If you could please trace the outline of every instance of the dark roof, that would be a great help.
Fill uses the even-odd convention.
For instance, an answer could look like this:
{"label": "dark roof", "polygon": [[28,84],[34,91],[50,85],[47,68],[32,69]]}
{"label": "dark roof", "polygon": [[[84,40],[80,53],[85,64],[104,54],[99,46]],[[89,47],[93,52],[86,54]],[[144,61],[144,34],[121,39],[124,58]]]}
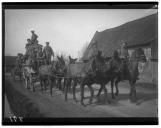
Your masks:
{"label": "dark roof", "polygon": [[102,53],[106,56],[111,56],[114,50],[120,47],[120,44],[125,41],[127,42],[128,47],[139,46],[144,45],[148,45],[149,42],[158,38],[158,13],[151,15],[140,19],[129,22],[114,28],[108,29],[101,32],[96,32],[89,45],[89,46],[85,52],[83,59],[90,57],[92,52],[92,47],[94,42],[98,42],[98,48],[104,52]]}

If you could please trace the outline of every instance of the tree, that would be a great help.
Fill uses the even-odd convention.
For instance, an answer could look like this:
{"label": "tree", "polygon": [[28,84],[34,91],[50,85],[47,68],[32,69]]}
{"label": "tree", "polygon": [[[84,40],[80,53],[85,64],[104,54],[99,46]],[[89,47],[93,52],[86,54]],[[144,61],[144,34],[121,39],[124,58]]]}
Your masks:
{"label": "tree", "polygon": [[87,43],[84,43],[81,49],[80,50],[79,52],[78,50],[78,55],[80,60],[84,55],[89,45],[89,42],[85,42]]}

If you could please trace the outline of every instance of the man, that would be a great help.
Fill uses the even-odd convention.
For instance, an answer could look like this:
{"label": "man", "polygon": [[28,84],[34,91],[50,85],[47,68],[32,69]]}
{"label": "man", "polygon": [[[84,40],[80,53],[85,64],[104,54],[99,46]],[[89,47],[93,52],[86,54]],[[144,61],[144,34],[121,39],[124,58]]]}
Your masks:
{"label": "man", "polygon": [[120,53],[120,57],[122,61],[122,64],[120,68],[121,68],[121,75],[122,73],[121,78],[124,79],[125,78],[127,73],[126,74],[127,62],[129,58],[128,50],[126,48],[127,44],[128,43],[124,42],[121,44]]}
{"label": "man", "polygon": [[16,66],[19,71],[20,71],[20,70],[22,66],[21,54],[19,52],[17,55],[16,62]]}
{"label": "man", "polygon": [[47,64],[51,64],[51,60],[52,54],[54,58],[54,53],[52,49],[49,45],[49,42],[46,42],[46,46],[44,48],[43,52],[45,56],[46,62]]}
{"label": "man", "polygon": [[43,56],[42,47],[44,46],[40,45],[38,46],[37,57],[36,55],[37,61],[37,66],[40,67],[43,63]]}
{"label": "man", "polygon": [[128,50],[126,48],[127,44],[128,43],[124,42],[121,44],[120,53],[120,58],[125,60],[129,58]]}
{"label": "man", "polygon": [[28,42],[25,47],[26,49],[26,53],[24,54],[28,56],[29,54],[31,44],[31,40],[29,39],[27,39],[27,43]]}
{"label": "man", "polygon": [[34,44],[35,44],[38,37],[35,33],[33,29],[31,32],[32,34],[31,39],[31,43]]}

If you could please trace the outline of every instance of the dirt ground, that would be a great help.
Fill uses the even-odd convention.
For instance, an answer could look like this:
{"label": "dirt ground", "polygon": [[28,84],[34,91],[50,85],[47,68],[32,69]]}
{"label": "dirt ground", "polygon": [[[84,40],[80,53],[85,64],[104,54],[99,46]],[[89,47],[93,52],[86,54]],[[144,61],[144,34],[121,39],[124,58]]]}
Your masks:
{"label": "dirt ground", "polygon": [[[157,117],[158,98],[157,87],[155,87],[148,83],[142,83],[138,82],[136,83],[137,97],[137,103],[131,103],[129,100],[129,86],[128,82],[121,82],[119,85],[119,89],[120,93],[119,96],[114,99],[111,98],[111,91],[109,83],[107,86],[106,86],[108,90],[108,97],[111,102],[111,104],[105,103],[104,100],[104,93],[103,91],[99,101],[97,101],[95,96],[93,103],[89,105],[88,103],[90,94],[88,88],[85,89],[85,104],[87,104],[86,108],[80,104],[80,90],[78,85],[76,92],[77,92],[76,95],[78,102],[75,102],[72,98],[72,94],[68,93],[68,101],[65,101],[63,92],[62,92],[57,89],[53,88],[53,95],[51,98],[49,88],[49,86],[47,91],[42,93],[40,89],[41,89],[39,83],[36,83],[35,88],[36,86],[36,92],[33,92],[30,90],[25,89],[22,82],[18,80],[14,81],[9,75],[5,77],[7,78],[6,79],[11,82],[18,91],[22,93],[30,99],[36,104],[40,112],[46,117]],[[93,85],[94,90],[95,90],[94,94],[96,95],[98,91],[99,87],[99,85]],[[8,105],[5,104],[5,110],[7,110]]]}

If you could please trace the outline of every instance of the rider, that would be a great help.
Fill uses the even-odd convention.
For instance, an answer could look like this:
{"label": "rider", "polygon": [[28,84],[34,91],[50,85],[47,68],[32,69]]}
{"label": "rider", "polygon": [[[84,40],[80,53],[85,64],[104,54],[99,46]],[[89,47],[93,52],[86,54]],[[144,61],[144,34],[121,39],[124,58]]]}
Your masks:
{"label": "rider", "polygon": [[31,43],[34,44],[36,43],[38,37],[35,33],[33,29],[31,32],[32,34],[31,39]]}
{"label": "rider", "polygon": [[122,72],[121,74],[123,74],[121,76],[123,80],[126,75],[126,70],[127,64],[129,57],[128,51],[126,47],[127,47],[127,42],[123,42],[121,45],[120,52],[120,57],[123,63],[122,68],[121,66],[122,70],[121,68]]}
{"label": "rider", "polygon": [[126,47],[127,47],[127,43],[125,42],[124,41],[121,45],[120,52],[120,58],[123,60],[127,60],[129,57],[128,51]]}
{"label": "rider", "polygon": [[46,62],[47,64],[51,64],[51,57],[53,56],[54,58],[54,53],[52,48],[49,46],[49,42],[46,42],[46,46],[44,47],[43,52],[45,56]]}

